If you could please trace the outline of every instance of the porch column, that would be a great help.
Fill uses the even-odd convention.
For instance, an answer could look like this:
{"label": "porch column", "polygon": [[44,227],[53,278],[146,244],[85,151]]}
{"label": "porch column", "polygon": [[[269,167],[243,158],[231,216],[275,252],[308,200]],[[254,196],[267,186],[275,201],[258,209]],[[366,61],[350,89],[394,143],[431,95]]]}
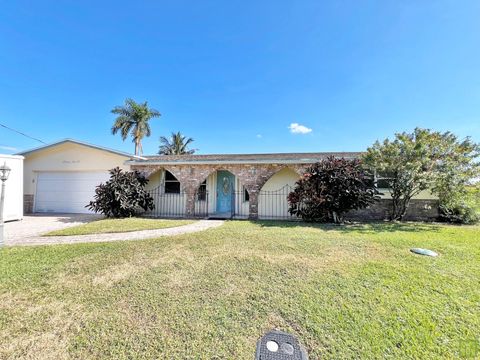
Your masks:
{"label": "porch column", "polygon": [[259,189],[255,186],[253,187],[247,187],[247,190],[249,194],[249,219],[253,220],[257,220],[258,218],[258,197]]}
{"label": "porch column", "polygon": [[185,213],[186,217],[190,217],[188,218],[194,217],[195,213],[195,205],[196,189],[193,189],[189,187],[185,189],[185,194],[186,198],[185,205]]}

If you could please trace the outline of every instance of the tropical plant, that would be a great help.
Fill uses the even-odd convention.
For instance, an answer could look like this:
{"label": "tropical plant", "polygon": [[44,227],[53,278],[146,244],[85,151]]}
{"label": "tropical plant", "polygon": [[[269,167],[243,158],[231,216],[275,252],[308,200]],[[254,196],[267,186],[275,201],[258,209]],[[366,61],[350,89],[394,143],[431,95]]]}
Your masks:
{"label": "tropical plant", "polygon": [[449,132],[443,133],[426,129],[417,128],[411,133],[397,133],[394,140],[385,139],[382,143],[378,141],[368,148],[363,157],[364,163],[368,165],[371,170],[383,177],[382,181],[386,183],[392,197],[391,220],[404,220],[411,199],[423,191],[428,190],[439,196],[440,204],[449,208],[455,207],[461,199],[466,185],[473,178],[478,175],[478,159],[480,148],[468,138],[460,140],[453,134]]}
{"label": "tropical plant", "polygon": [[110,178],[107,182],[103,183],[96,187],[94,199],[85,207],[97,213],[100,213],[110,218],[118,218],[135,216],[141,208],[145,211],[154,209],[154,200],[147,191],[144,190],[149,180],[147,179],[137,171],[122,171],[118,166],[110,171]]}
{"label": "tropical plant", "polygon": [[149,137],[151,134],[151,129],[149,124],[149,120],[155,117],[159,117],[161,114],[156,110],[148,107],[148,102],[140,103],[136,103],[134,100],[127,98],[124,106],[116,106],[110,111],[114,114],[118,115],[116,118],[111,130],[114,135],[119,131],[124,141],[130,134],[135,145],[135,155],[139,155],[143,152],[142,145],[142,140],[145,136]]}
{"label": "tropical plant", "polygon": [[365,208],[379,200],[378,192],[373,185],[372,176],[364,170],[359,160],[351,160],[343,158],[336,158],[332,156],[311,166],[296,184],[294,189],[288,196],[290,214],[300,217],[305,221],[328,222],[340,223],[344,221],[344,215],[351,210]]}
{"label": "tropical plant", "polygon": [[192,154],[197,150],[193,149],[188,149],[188,146],[195,140],[192,138],[188,138],[179,132],[175,133],[172,133],[170,138],[164,137],[165,136],[160,137],[160,142],[161,144],[159,148],[159,154],[164,155],[177,155]]}

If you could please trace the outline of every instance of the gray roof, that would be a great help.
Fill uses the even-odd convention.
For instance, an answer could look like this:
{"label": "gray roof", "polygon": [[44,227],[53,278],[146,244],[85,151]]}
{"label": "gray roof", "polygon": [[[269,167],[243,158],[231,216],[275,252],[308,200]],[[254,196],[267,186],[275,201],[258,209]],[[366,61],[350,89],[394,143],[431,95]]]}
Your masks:
{"label": "gray roof", "polygon": [[143,157],[138,156],[128,153],[108,148],[76,140],[72,139],[64,139],[57,142],[38,147],[17,153],[16,155],[27,155],[34,152],[39,151],[59,145],[68,142],[73,143],[84,146],[120,155],[134,159],[143,159]]}
{"label": "gray roof", "polygon": [[329,156],[349,158],[357,158],[363,153],[359,152],[317,152],[315,153],[278,153],[256,154],[220,154],[198,155],[167,155],[145,156],[141,159],[137,159],[127,162],[131,164],[215,164],[234,163],[238,164],[259,163],[314,163]]}

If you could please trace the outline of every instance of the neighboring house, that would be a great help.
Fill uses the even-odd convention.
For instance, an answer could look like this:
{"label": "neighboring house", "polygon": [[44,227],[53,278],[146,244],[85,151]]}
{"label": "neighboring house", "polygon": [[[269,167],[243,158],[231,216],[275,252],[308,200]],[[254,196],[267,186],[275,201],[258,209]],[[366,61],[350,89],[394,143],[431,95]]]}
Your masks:
{"label": "neighboring house", "polygon": [[[4,210],[3,215],[4,221],[21,220],[23,217],[23,205],[22,201],[23,195],[23,156],[0,154],[0,165],[6,164],[11,170],[8,179],[5,183],[5,189]],[[0,185],[1,187],[1,180]]]}
{"label": "neighboring house", "polygon": [[[25,158],[25,199],[26,209],[35,212],[87,212],[85,206],[93,198],[95,186],[108,179],[108,170],[117,166],[142,172],[150,181],[147,188],[154,198],[156,209],[144,215],[163,217],[204,217],[266,219],[289,219],[287,196],[307,167],[329,156],[357,158],[361,152],[323,153],[232,154],[218,155],[177,155],[137,156],[73,140],[65,140],[57,143],[21,153]],[[437,216],[437,200],[427,193],[423,193],[414,200],[406,218],[430,220]],[[386,217],[390,201],[387,189],[382,201],[371,208],[351,213],[351,218],[372,219],[382,219]]]}
{"label": "neighboring house", "polygon": [[135,157],[130,154],[70,139],[66,139],[55,143],[19,153],[24,157],[24,213],[39,212],[66,213],[89,213],[85,207],[93,197],[96,186],[109,178],[108,170],[118,166],[124,169],[130,169],[124,162]]}

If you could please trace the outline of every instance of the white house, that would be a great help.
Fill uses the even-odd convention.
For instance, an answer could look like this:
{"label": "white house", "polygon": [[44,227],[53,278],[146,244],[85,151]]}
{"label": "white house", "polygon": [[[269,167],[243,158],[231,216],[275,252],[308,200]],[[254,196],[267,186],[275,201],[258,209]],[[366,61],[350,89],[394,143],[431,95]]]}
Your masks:
{"label": "white house", "polygon": [[0,154],[0,165],[6,164],[11,170],[8,179],[5,184],[5,188],[4,221],[21,220],[23,216],[23,156]]}

